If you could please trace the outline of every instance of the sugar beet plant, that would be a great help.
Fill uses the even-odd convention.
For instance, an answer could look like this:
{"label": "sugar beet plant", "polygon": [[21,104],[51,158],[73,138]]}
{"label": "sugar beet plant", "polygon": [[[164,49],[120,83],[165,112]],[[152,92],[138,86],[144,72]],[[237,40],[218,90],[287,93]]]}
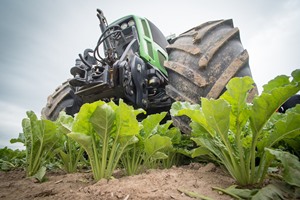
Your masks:
{"label": "sugar beet plant", "polygon": [[57,159],[60,165],[60,166],[65,172],[70,173],[76,172],[78,170],[79,164],[83,165],[87,162],[86,161],[83,155],[84,150],[76,141],[69,137],[68,136],[69,133],[71,133],[74,121],[74,119],[72,116],[68,115],[64,112],[61,112],[58,118],[55,123],[57,127],[57,131],[58,133],[57,135],[59,138],[57,145],[56,152]]}
{"label": "sugar beet plant", "polygon": [[109,179],[118,165],[123,166],[128,175],[136,174],[142,169],[155,168],[162,165],[162,159],[167,164],[173,163],[175,151],[171,143],[179,140],[174,138],[180,138],[180,131],[176,128],[169,129],[171,121],[165,124],[160,125],[161,120],[166,116],[166,112],[149,116],[141,122],[137,122],[137,115],[144,112],[142,109],[134,110],[132,106],[129,106],[120,100],[118,105],[112,102],[106,103],[102,101],[98,101],[90,104],[84,104],[76,116],[72,125],[72,131],[67,135],[81,145],[87,152],[95,181],[104,178]]}
{"label": "sugar beet plant", "polygon": [[28,111],[27,114],[28,118],[24,118],[22,122],[23,131],[24,132],[20,134],[18,139],[13,139],[12,142],[21,142],[25,145],[26,149],[26,159],[25,163],[26,176],[31,177],[29,176],[34,176],[41,181],[45,174],[46,169],[45,165],[49,157],[52,153],[54,148],[57,143],[59,138],[57,135],[57,131],[55,123],[51,121],[42,119],[39,120],[36,115],[32,111]]}
{"label": "sugar beet plant", "polygon": [[25,163],[25,151],[16,149],[17,150],[13,150],[7,147],[5,147],[0,149],[0,171],[8,171],[13,169],[20,168],[24,167]]}
{"label": "sugar beet plant", "polygon": [[288,98],[296,93],[300,90],[300,70],[295,70],[292,74],[292,78],[284,75],[275,78],[263,86],[263,91],[260,95],[255,97],[251,105],[246,102],[249,90],[253,88],[254,81],[249,77],[235,78],[230,81],[227,86],[227,90],[218,100],[201,98],[201,105],[192,105],[188,103],[177,102],[172,105],[171,114],[175,116],[185,115],[191,118],[192,135],[192,139],[198,145],[202,154],[204,148],[219,159],[239,185],[250,185],[261,184],[267,173],[267,169],[274,158],[268,149],[283,139],[293,138],[300,134],[300,105],[285,114],[279,114],[275,112]]}
{"label": "sugar beet plant", "polygon": [[88,155],[93,174],[95,180],[99,180],[102,178],[111,178],[112,174],[118,165],[121,157],[124,152],[127,151],[130,146],[138,141],[137,135],[140,131],[140,127],[136,117],[140,113],[144,110],[135,110],[130,106],[126,105],[121,99],[118,106],[112,102],[106,103],[102,101],[98,101],[90,104],[84,104],[75,118],[71,133],[67,134],[84,148]]}
{"label": "sugar beet plant", "polygon": [[[56,165],[57,161],[63,170],[69,173],[77,171],[78,163],[83,160],[83,149],[72,139],[66,136],[71,132],[72,125],[74,120],[72,116],[69,116],[62,112],[59,117],[55,122],[43,119],[38,119],[33,111],[28,111],[27,114],[28,117],[23,119],[22,124],[23,129],[23,133],[20,133],[18,139],[12,139],[11,143],[22,142],[26,148],[24,151],[26,154],[26,158],[24,162],[27,177],[34,177],[40,181],[43,181],[46,171],[46,166],[53,165],[54,160]],[[56,156],[58,158],[58,162]]]}
{"label": "sugar beet plant", "polygon": [[168,168],[175,164],[178,156],[177,151],[176,144],[180,143],[181,139],[181,134],[179,130],[175,127],[169,128],[173,121],[168,121],[164,124],[160,124],[162,120],[166,117],[167,112],[162,112],[162,113],[150,115],[141,122],[140,125],[141,129],[137,135],[138,139],[138,142],[132,145],[131,148],[126,151],[121,158],[121,162],[125,169],[127,175],[132,175],[140,173],[142,170],[152,168],[160,168],[158,167]]}

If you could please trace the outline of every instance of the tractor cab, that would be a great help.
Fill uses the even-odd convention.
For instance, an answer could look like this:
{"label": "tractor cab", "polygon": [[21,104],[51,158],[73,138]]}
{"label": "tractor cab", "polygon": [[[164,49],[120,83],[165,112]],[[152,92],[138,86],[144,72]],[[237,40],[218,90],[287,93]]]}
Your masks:
{"label": "tractor cab", "polygon": [[[160,71],[166,76],[168,76],[163,64],[166,59],[167,61],[168,55],[166,49],[168,42],[163,34],[152,22],[145,18],[140,17],[133,15],[129,15],[118,20],[110,24],[107,28],[110,29],[117,28],[121,31],[119,40],[113,40],[117,43],[116,46],[117,55],[121,56],[125,50],[128,44],[135,38],[137,38],[139,45],[139,50],[138,55],[146,62],[157,68]],[[104,51],[106,51],[107,46],[104,45]]]}
{"label": "tractor cab", "polygon": [[171,101],[165,94],[164,86],[168,84],[167,72],[164,66],[164,61],[168,59],[166,48],[168,44],[167,40],[160,30],[151,22],[145,18],[140,17],[133,15],[126,16],[108,25],[108,24],[101,10],[97,10],[97,16],[100,22],[101,35],[94,50],[89,49],[85,50],[84,55],[79,55],[80,59],[75,66],[71,68],[71,74],[75,77],[68,82],[74,89],[75,95],[81,99],[83,103],[89,102],[93,102],[100,99],[105,100],[118,99],[122,98],[125,102],[147,110],[147,108],[166,107],[171,105]]}

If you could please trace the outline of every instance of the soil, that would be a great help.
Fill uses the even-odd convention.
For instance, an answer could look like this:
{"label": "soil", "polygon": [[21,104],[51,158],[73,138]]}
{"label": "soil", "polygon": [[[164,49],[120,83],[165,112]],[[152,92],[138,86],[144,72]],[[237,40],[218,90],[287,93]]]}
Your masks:
{"label": "soil", "polygon": [[133,176],[126,176],[122,175],[122,171],[117,171],[114,175],[115,178],[110,180],[103,179],[97,182],[94,181],[91,172],[67,174],[61,171],[51,172],[47,172],[47,181],[38,184],[33,178],[25,178],[25,171],[20,171],[0,172],[0,199],[70,199],[74,200],[76,199],[119,200],[138,200],[142,199],[149,200],[155,199],[168,200],[185,200],[194,199],[179,191],[183,190],[197,193],[213,199],[224,200],[231,199],[231,197],[212,189],[212,187],[218,187],[225,188],[234,184],[234,180],[222,169],[211,163],[205,164],[193,163],[188,166],[174,167],[170,169],[161,169],[149,170],[141,174]]}

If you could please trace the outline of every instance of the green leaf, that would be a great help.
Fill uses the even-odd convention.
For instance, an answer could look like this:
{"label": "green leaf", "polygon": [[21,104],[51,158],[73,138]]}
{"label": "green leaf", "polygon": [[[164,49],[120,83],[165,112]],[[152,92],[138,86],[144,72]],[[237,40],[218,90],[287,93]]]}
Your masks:
{"label": "green leaf", "polygon": [[164,112],[157,114],[153,114],[146,117],[142,122],[144,134],[144,138],[148,138],[149,137],[155,133],[156,133],[158,128],[159,128],[159,124],[165,117],[167,113],[165,112]]}
{"label": "green leaf", "polygon": [[182,193],[183,193],[188,196],[192,198],[207,200],[212,200],[212,198],[208,197],[198,193],[191,191],[190,191],[183,189],[178,188],[177,190]]}
{"label": "green leaf", "polygon": [[152,137],[145,139],[144,144],[145,148],[144,150],[146,154],[153,156],[156,152],[165,150],[172,147],[172,143],[170,138],[165,136],[155,135],[152,136]]}
{"label": "green leaf", "polygon": [[283,174],[283,179],[288,183],[291,185],[295,186],[300,187],[300,163],[298,157],[295,156],[287,152],[276,150],[274,150],[266,148],[265,150],[269,152],[269,153],[273,155],[279,160],[280,160],[284,167]]}
{"label": "green leaf", "polygon": [[191,157],[192,151],[187,150],[187,149],[180,148],[176,150],[178,151],[177,152],[188,157]]}
{"label": "green leaf", "polygon": [[[220,141],[220,138],[213,136],[204,129],[203,128],[201,125],[195,122],[193,122],[191,123],[192,131],[192,136],[194,136],[190,139],[195,142],[198,146],[202,148],[206,148],[208,150],[217,157],[220,161],[224,160],[224,155],[227,155],[224,144]],[[204,149],[202,153],[205,153]],[[222,153],[222,151],[225,151],[225,153]],[[224,163],[223,163],[223,164],[227,165]]]}
{"label": "green leaf", "polygon": [[102,139],[108,137],[113,127],[115,118],[115,113],[111,106],[105,104],[101,106],[99,106],[97,107],[94,112],[91,116],[89,120],[91,123],[94,129]]}
{"label": "green leaf", "polygon": [[64,112],[62,112],[64,111],[60,112],[58,119],[57,118],[56,122],[58,129],[58,131],[63,134],[66,134],[71,132],[72,130],[73,125],[74,121],[74,118],[72,116],[68,115]]}
{"label": "green leaf", "polygon": [[200,147],[193,149],[191,152],[191,157],[193,158],[205,155],[207,155],[211,152],[205,147]]}
{"label": "green leaf", "polygon": [[164,154],[166,153],[161,152],[157,151],[159,152],[155,152],[151,157],[153,160],[166,159],[168,158],[168,155]]}
{"label": "green leaf", "polygon": [[237,133],[237,132],[241,131],[241,128],[244,127],[249,117],[250,113],[249,107],[247,103],[248,92],[253,88],[254,81],[253,81],[251,77],[236,77],[232,79],[231,80],[226,86],[227,90],[220,98],[226,100],[231,105],[230,122],[230,128],[233,132]]}
{"label": "green leaf", "polygon": [[215,133],[213,129],[207,125],[206,120],[203,125],[201,122],[201,124],[194,121],[193,120],[190,124],[190,126],[192,129],[191,136],[196,137],[204,135],[210,135],[210,137],[214,137],[215,135]]}
{"label": "green leaf", "polygon": [[300,135],[300,105],[295,106],[297,107],[288,110],[285,114],[286,116],[282,120],[278,120],[275,124],[274,131],[271,132],[269,137],[265,139],[267,140],[266,147],[272,147],[273,145],[281,140],[285,139],[294,138]]}
{"label": "green leaf", "polygon": [[92,156],[93,158],[94,156],[92,142],[92,137],[88,135],[80,133],[72,132],[68,134],[68,138],[69,137],[73,139],[81,145],[85,150],[88,153],[90,160]]}
{"label": "green leaf", "polygon": [[226,101],[222,99],[213,100],[213,99],[209,100],[205,98],[201,98],[202,105],[202,109],[207,123],[221,138],[223,138],[224,143],[227,139],[228,141],[227,135],[229,130],[230,114],[230,106],[227,101]]}
{"label": "green leaf", "polygon": [[[169,129],[165,127],[169,127],[170,125],[171,124],[167,123],[163,125],[160,125],[158,128],[158,134],[162,136],[166,136],[170,138],[172,142],[173,145],[176,144],[180,145],[181,143],[181,139],[182,135],[180,131],[177,127],[173,127]],[[164,125],[168,124],[167,125],[167,126]]]}
{"label": "green leaf", "polygon": [[133,144],[138,143],[139,141],[138,137],[134,136],[130,136],[126,135],[124,136],[120,136],[120,137],[119,141],[122,146],[126,147]]}
{"label": "green leaf", "polygon": [[204,121],[205,121],[205,119],[200,109],[200,105],[196,104],[191,104],[188,102],[176,102],[172,104],[170,112],[172,116],[180,116],[185,115],[192,119],[192,120],[197,122],[200,123]]}
{"label": "green leaf", "polygon": [[47,146],[47,150],[51,150],[51,149],[55,144],[58,140],[57,133],[57,131],[55,123],[49,120],[41,120],[42,134],[43,146],[44,144],[46,148]]}
{"label": "green leaf", "polygon": [[[200,109],[200,105],[197,104],[193,105],[188,102],[177,102],[173,103],[170,111],[172,116],[180,116],[184,115],[190,118],[192,121],[191,127],[193,128],[193,126],[198,126],[197,128],[199,129],[201,125],[202,131],[200,132],[205,132],[210,133],[213,137],[215,134],[215,132],[212,127],[208,124],[204,115],[202,111],[202,109]],[[195,131],[194,130],[192,134],[199,134]],[[197,135],[192,135],[195,136]]]}
{"label": "green leaf", "polygon": [[299,70],[297,70],[292,73],[294,79],[290,83],[289,77],[285,76],[279,76],[272,80],[267,84],[263,87],[265,88],[261,95],[257,97],[253,100],[253,104],[250,116],[250,124],[252,129],[254,133],[259,133],[271,116],[287,99],[296,93],[300,90],[300,83],[299,81],[300,77]]}
{"label": "green leaf", "polygon": [[[220,141],[219,143],[217,139],[215,142],[215,140],[210,137],[206,137],[205,135],[201,135],[201,136],[195,138],[191,138],[199,147],[201,149],[197,150],[200,152],[195,152],[195,155],[193,156],[199,156],[196,154],[200,153],[199,154],[207,155],[206,152],[206,150],[210,151],[212,153],[221,161],[222,161],[225,166],[226,166],[227,163],[224,163],[225,158],[224,155],[227,155],[226,151],[224,151],[225,147]],[[194,152],[192,150],[191,154],[191,158]],[[219,145],[216,145],[216,141],[217,141],[217,144]],[[223,150],[224,152],[221,151]]]}
{"label": "green leaf", "polygon": [[259,190],[252,198],[252,200],[260,200],[264,199],[269,200],[280,200],[285,199],[282,191],[278,188],[272,184],[270,184],[265,187]]}
{"label": "green leaf", "polygon": [[67,163],[71,162],[68,155],[63,151],[61,150],[60,149],[59,153],[61,160],[62,158],[63,163]]}
{"label": "green leaf", "polygon": [[39,169],[33,176],[35,178],[40,182],[43,182],[45,177],[46,171],[46,167],[43,166],[40,168]]}
{"label": "green leaf", "polygon": [[234,110],[238,113],[241,112],[242,109],[238,107],[242,107],[243,108],[246,104],[246,100],[248,96],[248,92],[255,86],[253,86],[254,82],[252,78],[247,76],[245,77],[238,77],[232,78],[228,84],[227,83],[226,88],[227,89],[225,92],[220,98],[225,100],[231,104],[237,106],[236,110]]}
{"label": "green leaf", "polygon": [[18,138],[12,138],[10,141],[11,144],[18,143],[19,142],[25,144],[25,137],[24,133],[19,133]]}
{"label": "green leaf", "polygon": [[287,145],[289,149],[290,153],[292,151],[293,153],[299,157],[300,157],[300,135],[294,138],[288,138],[284,139],[284,141]]}
{"label": "green leaf", "polygon": [[181,102],[177,101],[179,102],[174,102],[172,105],[170,112],[172,116],[176,116],[181,115],[183,115],[179,113],[184,112],[183,110],[199,110],[201,108],[199,104],[192,104],[188,102]]}
{"label": "green leaf", "polygon": [[121,100],[119,102],[119,107],[117,111],[116,112],[116,126],[117,132],[116,134],[131,136],[139,134],[140,128],[139,124],[136,118],[136,114],[137,114],[132,106],[129,106]]}
{"label": "green leaf", "polygon": [[239,186],[235,185],[232,185],[225,189],[224,189],[217,187],[213,187],[214,190],[218,190],[233,197],[237,199],[249,199],[258,192],[258,189],[251,189],[253,190],[248,189],[244,189],[236,188]]}
{"label": "green leaf", "polygon": [[[158,126],[157,132],[161,133],[160,134],[160,135],[164,135],[168,134],[169,129],[173,122],[172,120],[168,120],[167,122]],[[160,124],[161,120],[160,122],[157,123]],[[172,136],[172,133],[171,134]]]}
{"label": "green leaf", "polygon": [[300,82],[300,69],[295,69],[297,70],[294,70],[291,74],[293,78],[292,82],[300,83],[298,82]]}
{"label": "green leaf", "polygon": [[288,76],[284,75],[279,75],[281,76],[277,76],[276,78],[269,81],[268,84],[263,85],[263,92],[268,93],[269,93],[275,88],[281,87],[289,84],[290,83],[289,78]]}
{"label": "green leaf", "polygon": [[89,120],[91,116],[99,105],[100,107],[106,103],[102,101],[97,101],[92,103],[87,103],[81,106],[79,113],[76,116],[74,120],[74,124],[72,128],[72,131],[75,132],[90,135],[93,133],[93,129],[92,125],[89,121]]}

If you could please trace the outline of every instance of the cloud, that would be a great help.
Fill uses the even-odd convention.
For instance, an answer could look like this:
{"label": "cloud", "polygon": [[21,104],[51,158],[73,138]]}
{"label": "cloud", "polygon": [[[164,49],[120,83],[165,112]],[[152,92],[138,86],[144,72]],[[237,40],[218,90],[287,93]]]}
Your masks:
{"label": "cloud", "polygon": [[278,75],[285,74],[290,75],[293,70],[300,68],[299,58],[298,53],[300,50],[300,46],[298,45],[300,41],[298,36],[300,33],[300,27],[296,25],[300,22],[300,7],[294,7],[285,5],[283,8],[287,9],[278,13],[271,18],[277,20],[268,20],[267,18],[267,23],[263,26],[254,34],[248,40],[247,44],[250,55],[250,62],[253,76],[259,86],[261,86],[266,83],[270,80]]}

